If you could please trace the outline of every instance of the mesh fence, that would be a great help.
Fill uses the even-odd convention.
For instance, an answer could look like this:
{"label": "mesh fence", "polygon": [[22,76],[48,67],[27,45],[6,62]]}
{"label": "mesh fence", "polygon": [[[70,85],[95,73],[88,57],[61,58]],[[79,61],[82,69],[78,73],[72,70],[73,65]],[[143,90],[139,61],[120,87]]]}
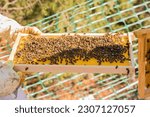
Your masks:
{"label": "mesh fence", "polygon": [[150,12],[149,14],[150,1],[142,0],[108,0],[107,2],[104,0],[87,0],[87,2],[75,6],[71,8],[51,16],[34,23],[30,24],[31,26],[35,26],[39,27],[42,31],[47,32],[115,32],[120,31],[127,32],[135,30],[142,27],[146,27],[150,25],[150,19],[149,21]]}
{"label": "mesh fence", "polygon": [[[28,25],[31,26],[36,26],[44,32],[49,32],[53,33],[58,32],[98,32],[96,33],[105,32],[128,32],[133,31],[140,28],[146,27],[150,27],[150,0],[108,0],[110,1],[102,0],[87,0],[87,1],[78,5],[72,7],[68,9]],[[26,73],[25,75],[26,79],[23,88],[27,95],[29,99],[137,99],[137,79],[131,80],[126,75],[110,74],[103,74],[95,73],[93,77],[91,74],[81,73],[82,74],[74,73],[61,73],[57,74],[51,73],[44,73]],[[10,46],[5,43],[0,48],[0,59],[7,59],[11,50]],[[137,46],[138,48],[137,40],[133,41],[133,45],[134,59],[136,68],[138,68],[137,59],[137,51],[138,53]]]}

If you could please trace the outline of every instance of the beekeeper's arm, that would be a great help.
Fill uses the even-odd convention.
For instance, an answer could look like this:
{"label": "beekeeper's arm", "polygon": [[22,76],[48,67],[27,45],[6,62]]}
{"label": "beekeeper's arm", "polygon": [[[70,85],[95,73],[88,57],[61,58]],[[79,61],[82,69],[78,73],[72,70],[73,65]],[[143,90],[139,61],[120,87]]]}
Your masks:
{"label": "beekeeper's arm", "polygon": [[[0,99],[11,99],[15,98],[11,96],[13,94],[18,95],[16,93],[18,89],[20,86],[21,81],[20,78],[16,72],[13,68],[13,64],[11,62],[5,61],[0,60]],[[42,32],[35,27],[32,27],[22,26],[14,20],[11,19],[0,14],[0,37],[8,40],[9,42],[14,41],[15,41],[16,37],[19,32],[30,34],[32,34],[36,35],[41,33]]]}
{"label": "beekeeper's arm", "polygon": [[[41,34],[41,31],[37,28],[36,27],[22,26],[17,22],[14,20],[0,14],[0,36],[2,36],[2,37],[10,40],[11,41],[15,41],[16,37],[19,32],[29,34],[37,35]],[[6,34],[2,32],[9,32],[10,30],[10,34],[8,38],[8,35],[4,35]]]}

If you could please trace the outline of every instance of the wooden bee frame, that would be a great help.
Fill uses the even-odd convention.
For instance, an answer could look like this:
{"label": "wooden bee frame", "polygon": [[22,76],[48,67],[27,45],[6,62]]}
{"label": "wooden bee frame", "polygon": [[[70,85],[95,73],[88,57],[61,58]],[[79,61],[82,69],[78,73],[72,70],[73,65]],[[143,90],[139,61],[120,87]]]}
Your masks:
{"label": "wooden bee frame", "polygon": [[[132,44],[132,40],[133,34],[131,33],[127,33],[129,34],[124,34],[121,36],[128,36],[129,42],[130,43],[129,48],[130,61],[128,62],[131,63],[127,66],[117,66],[117,69],[116,66],[111,66],[93,65],[60,65],[40,65],[22,64],[15,64],[14,67],[16,70],[26,72],[71,72],[82,73],[80,72],[89,73],[111,73],[128,74],[132,74],[133,77],[134,71],[134,63],[133,59]],[[16,40],[11,53],[9,60],[13,61],[18,45],[20,40],[22,36],[27,36],[27,34],[19,34]],[[43,34],[40,36],[53,37],[60,36],[65,34],[67,33],[53,33],[51,34]],[[77,33],[78,35],[87,36],[102,36],[105,34],[91,33],[87,33],[85,34],[81,33]],[[72,35],[76,35],[73,33],[69,34]]]}
{"label": "wooden bee frame", "polygon": [[150,68],[150,60],[147,60],[150,58],[147,58],[147,54],[150,49],[150,28],[146,29],[144,29],[138,30],[134,32],[135,35],[138,39],[138,59],[139,69],[138,84],[138,88],[139,98],[143,99],[150,98],[150,86],[149,88],[150,82],[150,72],[149,74]]}

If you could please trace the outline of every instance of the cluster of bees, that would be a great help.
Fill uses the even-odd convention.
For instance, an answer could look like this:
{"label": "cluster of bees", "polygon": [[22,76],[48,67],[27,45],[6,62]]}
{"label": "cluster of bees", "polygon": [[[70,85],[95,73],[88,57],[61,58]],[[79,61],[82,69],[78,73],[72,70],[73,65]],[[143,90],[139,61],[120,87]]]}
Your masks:
{"label": "cluster of bees", "polygon": [[82,35],[82,36],[77,34],[73,35],[67,34],[69,35],[65,35],[53,37],[34,36],[30,35],[27,37],[23,37],[22,41],[20,43],[16,53],[14,61],[19,64],[58,64],[65,63],[66,65],[70,64],[74,65],[78,60],[87,61],[87,62],[92,58],[96,59],[98,64],[101,65],[102,62],[108,62],[112,63],[114,62],[118,62],[118,61],[122,63],[126,60],[128,60],[128,56],[127,58],[124,53],[127,53],[129,49],[129,44],[126,40],[125,42],[122,36],[121,38],[121,34],[117,34],[111,35],[113,34],[108,34],[101,36],[90,36]]}

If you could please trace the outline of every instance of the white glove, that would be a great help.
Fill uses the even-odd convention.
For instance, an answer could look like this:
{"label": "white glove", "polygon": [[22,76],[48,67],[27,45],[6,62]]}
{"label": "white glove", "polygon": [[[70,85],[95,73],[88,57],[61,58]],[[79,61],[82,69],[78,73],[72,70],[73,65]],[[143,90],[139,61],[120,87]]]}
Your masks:
{"label": "white glove", "polygon": [[22,26],[17,22],[14,20],[4,16],[0,14],[0,37],[4,38],[5,39],[9,40],[9,42],[15,41],[16,38],[18,33],[20,32],[21,33],[31,34],[36,35],[40,35],[41,33],[41,31],[37,28],[36,27]]}
{"label": "white glove", "polygon": [[4,61],[0,61],[0,97],[3,96],[5,96],[15,93],[19,87],[20,83],[19,77],[15,71],[13,69],[13,65],[10,63],[9,62],[5,63]]}

